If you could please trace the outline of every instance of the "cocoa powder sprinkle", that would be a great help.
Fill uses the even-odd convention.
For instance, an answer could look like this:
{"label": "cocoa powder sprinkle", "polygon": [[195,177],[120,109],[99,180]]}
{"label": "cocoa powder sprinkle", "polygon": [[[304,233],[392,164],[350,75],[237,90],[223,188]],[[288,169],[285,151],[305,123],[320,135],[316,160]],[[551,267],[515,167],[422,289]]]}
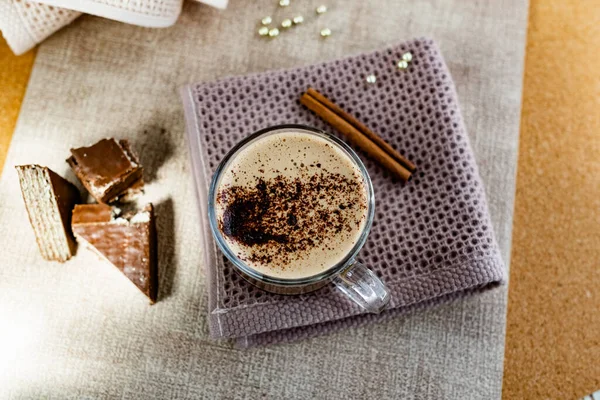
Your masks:
{"label": "cocoa powder sprinkle", "polygon": [[303,254],[318,246],[327,248],[330,240],[337,235],[351,235],[354,229],[360,225],[364,217],[367,206],[365,192],[362,179],[351,178],[338,173],[332,173],[323,169],[309,173],[302,163],[300,176],[292,178],[281,175],[268,179],[257,176],[255,186],[226,185],[219,190],[217,200],[223,212],[218,222],[219,228],[223,234],[246,249],[244,254],[238,254],[249,261],[283,269],[293,261],[301,259]]}

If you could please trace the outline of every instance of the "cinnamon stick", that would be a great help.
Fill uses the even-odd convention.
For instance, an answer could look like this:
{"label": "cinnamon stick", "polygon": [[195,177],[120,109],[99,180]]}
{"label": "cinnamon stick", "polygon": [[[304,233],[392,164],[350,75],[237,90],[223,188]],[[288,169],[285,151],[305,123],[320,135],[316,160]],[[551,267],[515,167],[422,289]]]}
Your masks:
{"label": "cinnamon stick", "polygon": [[330,124],[337,130],[348,138],[351,143],[359,147],[378,162],[393,175],[405,181],[411,180],[411,172],[393,158],[385,151],[369,138],[356,129],[355,127],[309,94],[305,93],[300,97],[300,102]]}
{"label": "cinnamon stick", "polygon": [[393,158],[412,173],[416,170],[416,166],[403,156],[393,149],[393,147],[386,142],[380,137],[359,121],[350,114],[346,112],[315,89],[311,87],[309,87],[306,93],[314,98],[354,127],[374,142]]}

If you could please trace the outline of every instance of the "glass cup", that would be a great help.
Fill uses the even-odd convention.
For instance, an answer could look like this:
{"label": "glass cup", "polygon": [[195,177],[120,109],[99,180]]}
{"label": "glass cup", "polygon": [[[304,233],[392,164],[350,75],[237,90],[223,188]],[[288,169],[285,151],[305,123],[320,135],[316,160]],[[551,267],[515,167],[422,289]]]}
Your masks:
{"label": "glass cup", "polygon": [[[239,274],[252,284],[263,290],[276,293],[292,295],[310,292],[332,283],[349,298],[367,311],[377,313],[383,310],[390,298],[389,290],[377,276],[364,265],[356,260],[356,256],[365,243],[373,221],[374,213],[374,195],[372,183],[365,166],[353,150],[341,140],[330,134],[307,126],[290,124],[270,127],[259,131],[246,138],[233,147],[220,163],[213,176],[209,191],[208,202],[208,208],[209,220],[212,233],[220,249],[232,263]],[[290,131],[318,136],[344,152],[355,164],[361,172],[367,195],[368,210],[367,215],[367,220],[357,242],[339,263],[316,275],[294,279],[282,279],[263,274],[255,270],[240,259],[236,255],[229,247],[222,233],[218,227],[216,207],[215,208],[219,182],[222,174],[241,151],[251,143],[266,136]]]}

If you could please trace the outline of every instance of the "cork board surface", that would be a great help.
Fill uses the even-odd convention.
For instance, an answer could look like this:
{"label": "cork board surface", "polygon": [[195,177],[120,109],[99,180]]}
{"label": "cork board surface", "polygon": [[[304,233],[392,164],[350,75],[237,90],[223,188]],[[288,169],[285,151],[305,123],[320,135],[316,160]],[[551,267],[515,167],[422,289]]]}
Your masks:
{"label": "cork board surface", "polygon": [[6,155],[16,123],[23,98],[35,57],[35,50],[30,51],[23,55],[18,57],[13,54],[6,42],[0,35],[0,174],[2,171]]}
{"label": "cork board surface", "polygon": [[531,2],[525,70],[522,116],[510,276],[503,399],[576,399],[600,389],[600,193],[600,66],[600,10],[597,1],[536,0]]}

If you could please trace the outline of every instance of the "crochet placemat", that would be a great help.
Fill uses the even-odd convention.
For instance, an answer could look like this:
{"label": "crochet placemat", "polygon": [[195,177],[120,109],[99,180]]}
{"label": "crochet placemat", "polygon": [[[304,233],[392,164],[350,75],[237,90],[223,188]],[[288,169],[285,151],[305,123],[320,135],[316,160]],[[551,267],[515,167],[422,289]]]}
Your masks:
{"label": "crochet placemat", "polygon": [[[390,289],[392,296],[388,308],[399,313],[415,306],[457,296],[468,291],[485,289],[504,280],[505,271],[490,221],[485,195],[461,116],[453,83],[439,50],[432,40],[418,39],[386,49],[345,59],[301,68],[226,79],[215,82],[191,84],[183,89],[188,135],[202,218],[203,236],[209,288],[209,322],[211,334],[214,338],[236,337],[241,345],[278,342],[327,332],[345,325],[360,323],[355,317],[364,313],[360,307],[352,303],[332,286],[301,296],[281,296],[261,291],[240,278],[216,247],[208,227],[206,198],[208,183],[219,162],[234,144],[251,133],[267,126],[288,123],[304,124],[329,131],[333,130],[299,103],[299,96],[309,86],[313,86],[358,118],[416,164],[419,169],[407,185],[394,180],[374,162],[359,151],[373,181],[376,201],[376,215],[368,242],[358,256],[360,260],[371,267]],[[413,59],[406,70],[397,69],[396,63],[406,51],[412,53]],[[376,76],[377,82],[369,85],[365,79],[370,73]],[[369,315],[368,320],[388,317],[389,311],[378,318]]]}

